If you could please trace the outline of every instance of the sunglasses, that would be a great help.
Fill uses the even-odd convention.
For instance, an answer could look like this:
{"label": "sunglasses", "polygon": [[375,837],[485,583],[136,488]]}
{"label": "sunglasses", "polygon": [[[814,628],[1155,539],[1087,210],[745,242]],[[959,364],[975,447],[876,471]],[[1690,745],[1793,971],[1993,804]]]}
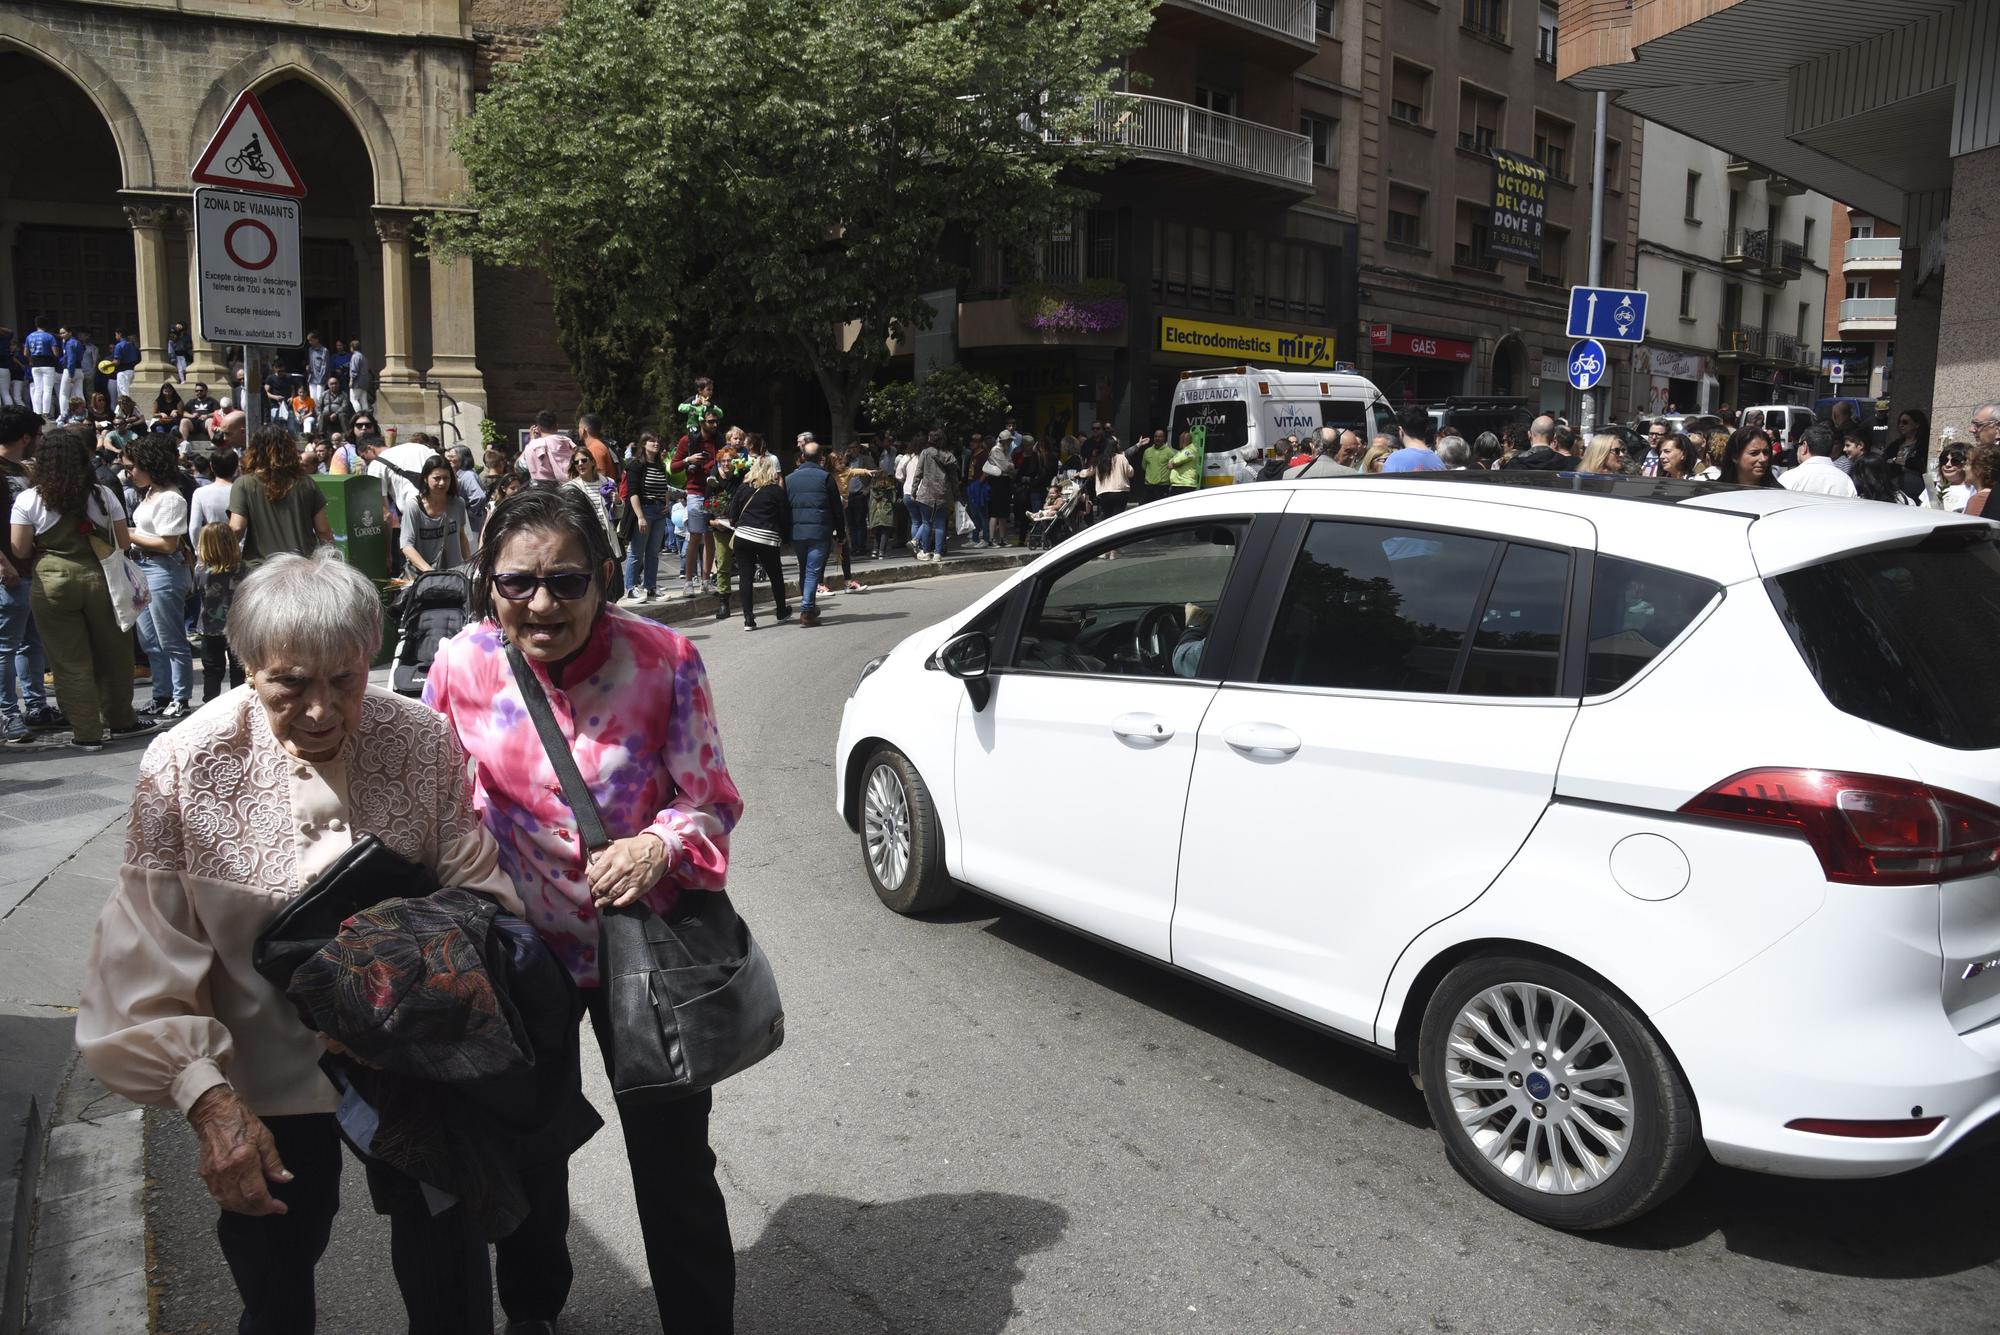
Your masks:
{"label": "sunglasses", "polygon": [[493,587],[500,596],[511,602],[524,602],[532,599],[538,589],[545,587],[558,601],[576,601],[586,596],[593,586],[594,578],[590,572],[563,572],[543,577],[525,573],[497,573],[492,580]]}

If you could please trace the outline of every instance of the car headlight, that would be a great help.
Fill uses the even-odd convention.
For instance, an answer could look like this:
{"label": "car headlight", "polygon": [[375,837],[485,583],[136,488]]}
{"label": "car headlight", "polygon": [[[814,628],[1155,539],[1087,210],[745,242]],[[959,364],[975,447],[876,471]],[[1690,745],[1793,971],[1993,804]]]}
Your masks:
{"label": "car headlight", "polygon": [[874,657],[867,661],[862,667],[854,688],[850,693],[850,697],[858,690],[860,685],[886,662],[888,655],[882,654]]}

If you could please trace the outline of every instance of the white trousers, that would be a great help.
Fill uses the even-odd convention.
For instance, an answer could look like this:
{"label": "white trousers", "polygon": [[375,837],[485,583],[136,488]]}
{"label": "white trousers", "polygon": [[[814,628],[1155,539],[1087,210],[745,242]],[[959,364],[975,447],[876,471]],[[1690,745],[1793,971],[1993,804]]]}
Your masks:
{"label": "white trousers", "polygon": [[133,381],[137,372],[133,370],[122,370],[117,373],[115,379],[116,392],[112,406],[115,411],[116,405],[116,397],[126,397],[130,395]]}
{"label": "white trousers", "polygon": [[46,419],[53,421],[56,414],[54,404],[57,397],[60,374],[58,368],[49,366],[31,367],[31,409]]}
{"label": "white trousers", "polygon": [[61,371],[57,401],[52,414],[59,417],[67,414],[71,399],[84,394],[85,373],[80,370],[71,370],[65,369]]}
{"label": "white trousers", "polygon": [[363,412],[372,411],[372,394],[363,389],[350,386],[349,394],[351,406],[355,412]]}

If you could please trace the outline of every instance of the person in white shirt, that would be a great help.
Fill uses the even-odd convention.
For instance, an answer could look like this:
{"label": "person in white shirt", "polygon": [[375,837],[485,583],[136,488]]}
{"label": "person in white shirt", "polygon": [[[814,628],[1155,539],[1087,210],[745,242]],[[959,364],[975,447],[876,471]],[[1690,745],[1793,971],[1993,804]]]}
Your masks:
{"label": "person in white shirt", "polygon": [[1834,457],[1838,449],[1832,429],[1823,424],[1816,424],[1802,434],[1797,445],[1798,465],[1779,476],[1780,485],[1797,492],[1852,498],[1857,495],[1854,485],[1847,474],[1834,465]]}
{"label": "person in white shirt", "polygon": [[215,480],[196,489],[189,501],[188,533],[190,546],[194,546],[202,530],[210,523],[228,523],[229,497],[238,469],[238,457],[233,450],[217,449],[208,460]]}
{"label": "person in white shirt", "polygon": [[143,496],[135,509],[129,535],[151,596],[137,623],[138,639],[150,667],[152,702],[141,714],[174,721],[188,715],[193,679],[193,651],[186,632],[185,608],[193,586],[193,568],[187,554],[189,507],[176,485],[180,472],[176,450],[166,435],[151,432],[127,446],[132,484]]}

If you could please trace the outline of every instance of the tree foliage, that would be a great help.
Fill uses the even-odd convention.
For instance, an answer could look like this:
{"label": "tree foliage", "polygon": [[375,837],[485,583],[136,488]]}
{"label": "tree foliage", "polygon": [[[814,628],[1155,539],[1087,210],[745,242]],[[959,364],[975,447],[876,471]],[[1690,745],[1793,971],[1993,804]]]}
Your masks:
{"label": "tree foliage", "polygon": [[1067,169],[1102,166],[1110,156],[1087,142],[1119,57],[1144,39],[1153,0],[572,0],[535,52],[504,72],[458,135],[473,210],[440,221],[439,247],[545,269],[560,291],[591,292],[607,320],[665,325],[686,357],[782,358],[812,372],[842,438],[891,341],[927,326],[932,314],[922,295],[962,281],[945,243],[956,232],[1033,239],[1084,200]]}
{"label": "tree foliage", "polygon": [[897,380],[880,386],[866,395],[863,407],[871,421],[901,439],[931,429],[941,430],[950,444],[957,446],[971,431],[993,431],[1012,411],[1005,391],[994,378],[956,365],[938,369],[919,384]]}

